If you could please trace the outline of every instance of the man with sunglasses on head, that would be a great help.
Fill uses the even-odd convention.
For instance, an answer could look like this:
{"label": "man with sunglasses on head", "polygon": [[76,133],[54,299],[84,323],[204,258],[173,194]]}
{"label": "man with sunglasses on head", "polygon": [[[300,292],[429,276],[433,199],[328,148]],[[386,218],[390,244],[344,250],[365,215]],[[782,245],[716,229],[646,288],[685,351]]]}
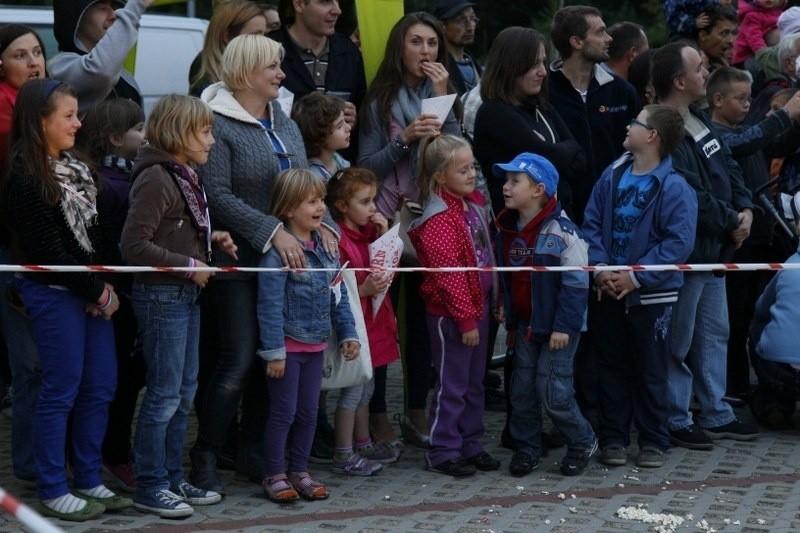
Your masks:
{"label": "man with sunglasses on head", "polygon": [[474,11],[475,3],[462,0],[437,0],[433,10],[433,15],[441,21],[448,54],[447,70],[459,96],[474,88],[479,83],[482,69],[466,51],[466,47],[474,43],[476,29],[479,20]]}

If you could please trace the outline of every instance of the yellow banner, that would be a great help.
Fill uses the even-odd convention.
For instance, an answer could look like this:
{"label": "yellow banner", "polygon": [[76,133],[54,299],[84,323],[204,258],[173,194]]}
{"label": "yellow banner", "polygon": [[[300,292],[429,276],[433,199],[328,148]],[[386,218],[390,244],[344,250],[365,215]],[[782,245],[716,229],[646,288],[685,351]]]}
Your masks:
{"label": "yellow banner", "polygon": [[404,13],[403,0],[355,0],[356,10],[367,83],[371,83],[383,58],[389,33],[397,21],[403,17]]}

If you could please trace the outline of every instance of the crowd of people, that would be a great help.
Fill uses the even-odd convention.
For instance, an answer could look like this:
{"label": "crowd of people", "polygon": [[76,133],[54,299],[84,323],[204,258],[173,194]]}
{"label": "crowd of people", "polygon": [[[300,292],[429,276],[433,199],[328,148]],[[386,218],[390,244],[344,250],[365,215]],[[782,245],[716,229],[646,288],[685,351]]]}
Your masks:
{"label": "crowd of people", "polygon": [[[791,332],[798,282],[794,272],[627,269],[628,265],[800,262],[791,228],[800,215],[800,81],[800,9],[780,0],[673,0],[663,6],[672,41],[651,51],[643,26],[624,20],[607,27],[601,12],[590,6],[565,6],[554,15],[549,36],[515,25],[498,33],[482,66],[470,53],[481,6],[467,0],[436,0],[429,11],[406,14],[390,30],[382,63],[368,85],[357,39],[337,33],[338,0],[293,0],[291,16],[248,0],[228,0],[217,6],[190,76],[190,95],[166,95],[145,118],[136,80],[123,69],[142,15],[154,0],[54,0],[55,32],[60,52],[46,61],[43,41],[32,28],[14,24],[0,27],[0,198],[3,227],[0,260],[9,264],[170,266],[136,273],[37,271],[3,274],[0,319],[11,372],[13,473],[18,480],[35,484],[43,515],[78,522],[131,506],[169,519],[189,516],[194,506],[218,503],[227,492],[217,470],[230,469],[261,486],[266,497],[276,503],[329,498],[330,490],[310,473],[310,462],[347,476],[373,476],[400,458],[406,446],[425,448],[425,469],[458,478],[504,466],[482,446],[487,394],[501,379],[488,368],[499,327],[505,327],[507,350],[503,371],[506,423],[500,442],[514,452],[507,469],[513,477],[530,474],[548,448],[567,445],[559,470],[568,477],[582,474],[594,456],[606,466],[626,465],[635,425],[637,467],[659,468],[672,445],[708,451],[717,439],[755,440],[760,428],[738,418],[735,408],[749,406],[756,420],[773,431],[790,427],[799,392],[800,361]],[[371,267],[370,245],[398,222],[409,240],[402,264],[428,269],[399,275]],[[372,376],[340,388],[331,418],[322,381],[327,356],[352,361],[369,356]],[[404,368],[404,407],[396,433],[386,406],[387,367],[399,359]],[[458,95],[446,114],[423,113],[426,99]],[[184,473],[187,426],[194,410],[198,439],[188,447],[190,470]],[[346,266],[357,268],[352,286],[341,281]],[[552,432],[544,432],[543,412],[552,420]],[[540,272],[528,267],[575,267]]]}

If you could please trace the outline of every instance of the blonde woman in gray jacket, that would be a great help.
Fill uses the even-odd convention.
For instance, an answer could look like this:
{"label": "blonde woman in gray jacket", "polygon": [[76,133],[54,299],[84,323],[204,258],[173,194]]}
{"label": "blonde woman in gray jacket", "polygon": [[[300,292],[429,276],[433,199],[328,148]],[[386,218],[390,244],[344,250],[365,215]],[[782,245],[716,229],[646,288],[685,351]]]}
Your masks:
{"label": "blonde woman in gray jacket", "polygon": [[[280,85],[285,76],[280,67],[284,51],[279,43],[259,35],[243,35],[232,39],[222,55],[221,81],[210,86],[201,95],[215,113],[213,132],[216,143],[206,163],[198,169],[207,190],[210,213],[219,229],[229,231],[239,247],[238,262],[222,257],[217,265],[255,267],[261,255],[274,245],[286,266],[304,267],[304,248],[267,209],[275,178],[283,169],[308,167],[303,141],[297,125],[282,111],[277,99]],[[217,346],[201,351],[201,366],[213,369],[205,382],[201,381],[196,404],[199,415],[198,439],[190,454],[192,465],[190,478],[197,487],[224,493],[224,488],[216,474],[216,459],[227,439],[229,427],[237,412],[246,381],[250,382],[244,399],[236,471],[253,480],[261,481],[262,443],[267,403],[263,370],[256,363],[258,328],[256,316],[257,281],[255,273],[230,273],[216,276],[208,288],[204,311],[204,327],[213,329],[218,341]],[[328,253],[337,254],[337,233],[323,228],[324,243]]]}

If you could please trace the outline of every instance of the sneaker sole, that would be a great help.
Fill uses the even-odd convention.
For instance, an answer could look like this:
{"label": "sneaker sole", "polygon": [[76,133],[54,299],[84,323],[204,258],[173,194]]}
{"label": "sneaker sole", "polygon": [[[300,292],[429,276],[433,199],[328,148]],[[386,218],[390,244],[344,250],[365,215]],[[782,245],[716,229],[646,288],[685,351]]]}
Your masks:
{"label": "sneaker sole", "polygon": [[664,466],[665,462],[666,461],[637,461],[636,466],[644,468],[658,468]]}
{"label": "sneaker sole", "polygon": [[346,475],[354,476],[367,477],[371,476],[381,471],[382,469],[366,471],[349,471],[346,469],[338,467],[331,467],[331,472],[335,474]]}
{"label": "sneaker sole", "polygon": [[705,451],[712,450],[714,446],[713,442],[711,443],[692,443],[673,438],[669,438],[671,443],[676,446],[694,450],[701,450]]}
{"label": "sneaker sole", "polygon": [[704,429],[704,433],[713,440],[726,439],[738,441],[751,441],[757,438],[759,434],[758,433],[750,434],[726,433],[728,432],[715,433]]}
{"label": "sneaker sole", "polygon": [[165,509],[134,502],[134,508],[135,508],[141,511],[157,515],[163,518],[180,518],[189,516],[195,512],[193,508],[189,506],[188,509]]}
{"label": "sneaker sole", "polygon": [[614,458],[602,458],[602,456],[599,460],[600,463],[609,466],[625,466],[627,463],[627,459],[618,458],[620,459]]}
{"label": "sneaker sole", "polygon": [[216,504],[222,500],[222,494],[218,494],[216,496],[198,497],[194,498],[186,497],[178,497],[185,503],[191,505],[196,505],[200,506]]}

